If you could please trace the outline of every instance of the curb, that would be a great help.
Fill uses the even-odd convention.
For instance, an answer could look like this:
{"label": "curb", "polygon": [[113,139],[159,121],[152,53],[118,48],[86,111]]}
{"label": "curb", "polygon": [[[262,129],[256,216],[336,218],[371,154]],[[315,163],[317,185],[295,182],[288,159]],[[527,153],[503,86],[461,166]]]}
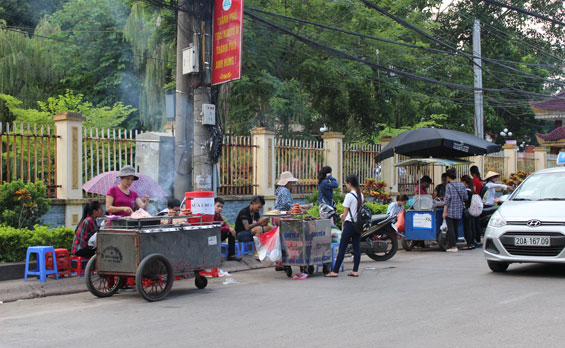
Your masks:
{"label": "curb", "polygon": [[[33,278],[24,283],[23,279],[0,281],[0,303],[14,302],[20,300],[26,300],[51,296],[65,295],[84,292],[88,291],[85,284],[85,278],[83,277],[60,278],[59,280],[48,278],[46,282],[42,283],[38,280]],[[246,256],[240,261],[224,261],[220,268],[224,271],[232,273],[264,268],[273,267],[272,262],[259,262],[252,256]]]}

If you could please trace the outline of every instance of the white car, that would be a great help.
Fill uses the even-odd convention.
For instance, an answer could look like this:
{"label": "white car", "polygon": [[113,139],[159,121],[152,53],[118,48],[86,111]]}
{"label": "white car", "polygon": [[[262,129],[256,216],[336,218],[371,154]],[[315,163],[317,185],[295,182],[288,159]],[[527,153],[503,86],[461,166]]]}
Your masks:
{"label": "white car", "polygon": [[540,170],[529,176],[507,199],[492,216],[485,233],[484,246],[484,254],[491,270],[495,272],[502,272],[506,271],[510,263],[565,263],[565,167]]}

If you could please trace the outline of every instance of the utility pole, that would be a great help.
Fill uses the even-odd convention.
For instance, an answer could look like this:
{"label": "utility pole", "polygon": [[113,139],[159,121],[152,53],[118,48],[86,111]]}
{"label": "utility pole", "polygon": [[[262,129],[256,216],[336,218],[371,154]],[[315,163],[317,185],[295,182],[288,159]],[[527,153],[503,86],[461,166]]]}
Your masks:
{"label": "utility pole", "polygon": [[473,46],[474,76],[474,86],[476,89],[474,92],[475,120],[475,135],[484,140],[484,125],[483,102],[482,79],[482,70],[481,47],[480,22],[479,20],[475,20],[473,30]]}
{"label": "utility pole", "polygon": [[[210,88],[211,80],[211,70],[212,10],[213,1],[203,0],[179,0],[178,4],[177,29],[177,60],[176,83],[176,107],[175,120],[176,124],[175,145],[175,166],[174,197],[182,198],[185,192],[195,190],[212,190],[212,166],[206,147],[208,136],[208,129],[202,123],[202,104],[210,104],[211,92]],[[183,50],[191,47],[196,48],[198,63],[198,71],[190,74],[183,74]]]}

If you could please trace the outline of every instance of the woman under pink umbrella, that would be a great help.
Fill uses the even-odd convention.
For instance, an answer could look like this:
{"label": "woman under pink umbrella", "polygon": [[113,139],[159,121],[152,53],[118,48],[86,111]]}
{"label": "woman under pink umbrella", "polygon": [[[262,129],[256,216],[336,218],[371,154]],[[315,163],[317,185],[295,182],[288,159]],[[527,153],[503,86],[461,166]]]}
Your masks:
{"label": "woman under pink umbrella", "polygon": [[140,208],[145,210],[148,206],[149,198],[146,194],[141,199],[135,191],[130,188],[134,181],[139,179],[133,167],[128,165],[121,168],[118,177],[121,179],[119,184],[111,187],[106,194],[106,213],[122,216],[129,216],[133,213],[135,204]]}

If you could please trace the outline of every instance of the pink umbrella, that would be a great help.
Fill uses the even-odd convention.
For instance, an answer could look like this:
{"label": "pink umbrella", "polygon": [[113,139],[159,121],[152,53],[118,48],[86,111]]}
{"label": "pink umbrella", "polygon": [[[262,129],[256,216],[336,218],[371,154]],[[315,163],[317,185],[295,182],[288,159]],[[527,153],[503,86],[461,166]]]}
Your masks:
{"label": "pink umbrella", "polygon": [[[111,187],[120,184],[120,178],[118,177],[119,171],[110,171],[98,175],[82,185],[82,189],[87,192],[96,194],[105,195]],[[146,195],[153,199],[165,197],[167,195],[165,192],[153,179],[146,175],[142,174],[136,174],[139,178],[139,180],[134,181],[131,188],[141,196]]]}

